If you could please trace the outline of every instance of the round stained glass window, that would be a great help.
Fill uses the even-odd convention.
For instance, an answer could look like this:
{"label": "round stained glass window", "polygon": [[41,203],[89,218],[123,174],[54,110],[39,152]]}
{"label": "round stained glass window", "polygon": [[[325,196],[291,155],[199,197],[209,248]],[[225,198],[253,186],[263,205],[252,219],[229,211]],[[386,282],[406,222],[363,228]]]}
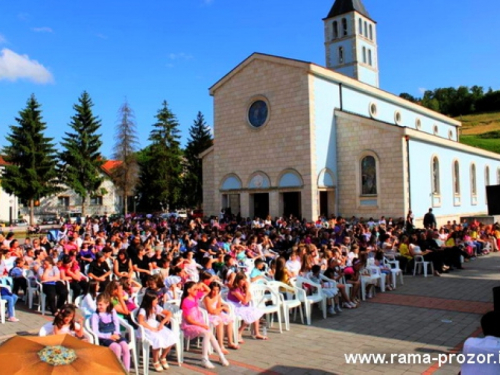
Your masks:
{"label": "round stained glass window", "polygon": [[266,102],[262,100],[257,100],[250,106],[248,114],[248,120],[250,124],[254,127],[258,128],[264,125],[268,118],[268,106]]}

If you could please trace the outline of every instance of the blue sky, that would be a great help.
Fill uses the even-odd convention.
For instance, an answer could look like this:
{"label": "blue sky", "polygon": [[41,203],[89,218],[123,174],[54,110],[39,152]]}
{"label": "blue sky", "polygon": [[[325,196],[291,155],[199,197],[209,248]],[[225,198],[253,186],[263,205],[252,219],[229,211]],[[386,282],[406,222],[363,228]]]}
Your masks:
{"label": "blue sky", "polygon": [[[165,99],[180,121],[184,144],[197,112],[202,111],[211,126],[213,117],[212,100],[207,89],[254,51],[304,60],[324,65],[323,22],[334,0],[254,0],[250,1],[234,0],[88,0],[0,1],[0,147],[6,144],[4,135],[31,94],[35,94],[42,106],[44,118],[48,126],[47,135],[59,142],[74,111],[72,107],[83,90],[87,90],[94,101],[94,112],[102,119],[103,155],[111,157],[118,109],[126,98],[135,112],[141,146],[145,147],[155,114]],[[500,22],[496,19],[500,11],[500,2],[492,0],[478,2],[467,0],[363,0],[371,16],[378,24],[378,39],[381,88],[396,94],[407,92],[418,97],[423,89],[474,84],[500,89],[498,66],[500,51]]]}

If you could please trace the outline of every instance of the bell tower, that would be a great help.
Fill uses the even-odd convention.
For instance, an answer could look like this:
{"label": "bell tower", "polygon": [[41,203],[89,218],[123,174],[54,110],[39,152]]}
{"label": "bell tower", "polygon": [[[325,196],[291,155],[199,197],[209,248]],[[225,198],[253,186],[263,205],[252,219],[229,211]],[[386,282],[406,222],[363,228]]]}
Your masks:
{"label": "bell tower", "polygon": [[379,77],[377,43],[376,22],[372,20],[361,0],[336,0],[327,17],[323,19],[324,23],[325,44],[326,56],[326,66],[328,68],[378,88],[379,86]]}

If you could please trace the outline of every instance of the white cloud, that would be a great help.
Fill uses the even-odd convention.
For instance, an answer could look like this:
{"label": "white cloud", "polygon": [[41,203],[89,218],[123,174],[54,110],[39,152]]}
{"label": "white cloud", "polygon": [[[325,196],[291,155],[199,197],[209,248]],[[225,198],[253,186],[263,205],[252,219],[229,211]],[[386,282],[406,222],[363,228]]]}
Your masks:
{"label": "white cloud", "polygon": [[19,13],[17,16],[19,20],[24,21],[25,21],[25,22],[30,20],[31,19],[31,15],[27,13],[26,13],[22,12],[24,13]]}
{"label": "white cloud", "polygon": [[54,80],[53,75],[45,67],[35,60],[31,60],[28,55],[20,55],[8,49],[5,48],[0,51],[0,80],[16,81],[19,79],[25,79],[39,84],[52,83]]}
{"label": "white cloud", "polygon": [[36,27],[31,29],[34,30],[32,31],[39,33],[52,33],[53,31],[53,29],[49,27]]}
{"label": "white cloud", "polygon": [[0,35],[0,44],[4,44],[7,43],[7,39],[1,34]]}
{"label": "white cloud", "polygon": [[170,53],[168,57],[169,57],[170,60],[190,60],[194,57],[192,55],[184,53],[185,52],[182,52],[178,53]]}
{"label": "white cloud", "polygon": [[426,94],[424,93],[428,90],[425,88],[418,88],[419,93],[423,94],[421,95]]}
{"label": "white cloud", "polygon": [[107,40],[108,38],[109,37],[103,34],[97,33],[99,34],[94,35],[97,37],[101,39]]}

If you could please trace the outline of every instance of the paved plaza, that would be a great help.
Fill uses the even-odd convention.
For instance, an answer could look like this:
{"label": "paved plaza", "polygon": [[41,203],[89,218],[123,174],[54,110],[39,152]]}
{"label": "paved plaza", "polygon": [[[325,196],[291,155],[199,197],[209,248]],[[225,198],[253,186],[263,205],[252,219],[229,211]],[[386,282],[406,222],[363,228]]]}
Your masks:
{"label": "paved plaza", "polygon": [[[239,351],[232,351],[228,357],[232,367],[226,368],[217,365],[215,370],[207,371],[200,367],[200,354],[196,346],[185,354],[185,362],[179,369],[172,358],[170,373],[189,374],[199,373],[208,374],[305,374],[458,374],[460,366],[453,364],[438,368],[436,364],[347,364],[344,354],[407,353],[436,355],[459,351],[466,337],[482,335],[479,322],[482,314],[492,309],[492,288],[499,285],[500,255],[495,253],[465,264],[466,269],[446,274],[441,277],[405,276],[403,286],[399,285],[396,291],[377,294],[374,298],[361,304],[359,308],[352,310],[345,310],[340,314],[324,319],[315,307],[312,326],[306,326],[296,322],[291,325],[291,331],[280,334],[276,324],[268,331],[269,341],[257,341],[248,336]],[[40,326],[51,319],[29,311],[19,301],[18,310],[19,323],[7,323],[0,326],[0,341],[16,334],[35,334]]]}

